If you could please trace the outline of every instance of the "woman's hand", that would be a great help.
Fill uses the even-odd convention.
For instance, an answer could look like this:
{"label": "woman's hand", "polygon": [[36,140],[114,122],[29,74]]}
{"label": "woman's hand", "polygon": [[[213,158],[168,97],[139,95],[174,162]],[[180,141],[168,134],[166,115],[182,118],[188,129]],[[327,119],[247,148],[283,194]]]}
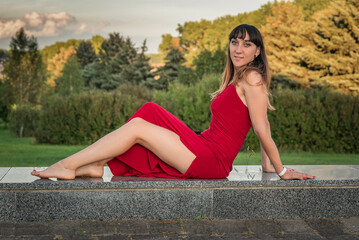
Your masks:
{"label": "woman's hand", "polygon": [[291,171],[287,170],[284,175],[283,174],[280,178],[284,180],[298,179],[300,180],[315,179],[315,176],[310,175],[305,173],[301,173],[296,171]]}

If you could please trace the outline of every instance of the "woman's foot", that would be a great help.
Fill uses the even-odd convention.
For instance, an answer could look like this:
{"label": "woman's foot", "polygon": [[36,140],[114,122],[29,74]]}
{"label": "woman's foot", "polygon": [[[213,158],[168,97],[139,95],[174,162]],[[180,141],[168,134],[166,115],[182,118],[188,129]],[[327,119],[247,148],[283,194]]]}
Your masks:
{"label": "woman's foot", "polygon": [[84,177],[101,178],[103,175],[105,162],[99,161],[101,162],[97,162],[86,165],[78,168],[75,172],[76,177]]}
{"label": "woman's foot", "polygon": [[43,171],[37,171],[35,170],[31,172],[31,175],[36,176],[42,178],[49,178],[68,179],[74,179],[75,177],[75,170],[68,169],[63,166],[61,162],[58,162],[52,165],[48,168]]}

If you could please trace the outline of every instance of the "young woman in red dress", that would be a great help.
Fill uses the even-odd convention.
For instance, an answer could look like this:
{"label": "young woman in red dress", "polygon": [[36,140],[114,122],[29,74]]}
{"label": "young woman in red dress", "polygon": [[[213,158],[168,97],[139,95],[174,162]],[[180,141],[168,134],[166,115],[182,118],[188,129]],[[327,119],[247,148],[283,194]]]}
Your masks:
{"label": "young woman in red dress", "polygon": [[146,103],[121,127],[105,136],[86,148],[54,164],[43,171],[32,171],[32,175],[45,178],[73,179],[78,176],[102,177],[105,164],[109,166],[113,174],[119,176],[136,176],[178,178],[194,178],[211,179],[227,177],[231,170],[233,162],[241,147],[248,132],[252,126],[260,142],[262,158],[262,167],[264,172],[276,172],[283,179],[310,179],[315,177],[310,175],[285,168],[281,162],[277,147],[271,137],[270,126],[267,117],[267,109],[274,109],[269,102],[270,71],[261,34],[254,26],[243,24],[233,29],[229,36],[227,63],[219,90],[214,93],[211,105],[212,120],[208,129],[197,135],[176,117],[154,103]]}

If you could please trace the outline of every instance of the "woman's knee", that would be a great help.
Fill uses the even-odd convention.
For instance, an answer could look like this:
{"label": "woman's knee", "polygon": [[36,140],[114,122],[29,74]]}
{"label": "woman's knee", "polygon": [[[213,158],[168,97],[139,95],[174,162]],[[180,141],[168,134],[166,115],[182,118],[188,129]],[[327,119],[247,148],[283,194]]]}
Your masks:
{"label": "woman's knee", "polygon": [[154,109],[156,109],[160,106],[159,105],[153,102],[148,102],[144,104],[143,104],[141,108],[140,109],[144,110],[148,110],[150,111]]}

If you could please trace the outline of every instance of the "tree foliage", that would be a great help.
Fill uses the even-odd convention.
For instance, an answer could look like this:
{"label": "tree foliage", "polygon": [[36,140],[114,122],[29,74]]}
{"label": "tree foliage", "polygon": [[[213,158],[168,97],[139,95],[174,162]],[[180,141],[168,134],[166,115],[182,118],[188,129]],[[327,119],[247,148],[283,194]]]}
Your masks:
{"label": "tree foliage", "polygon": [[196,80],[197,78],[193,70],[187,67],[182,65],[185,61],[184,57],[180,50],[176,48],[172,48],[168,53],[165,58],[165,66],[159,67],[155,74],[158,76],[157,79],[152,79],[145,84],[151,88],[162,90],[167,90],[170,83],[177,81],[187,84],[189,84]]}
{"label": "tree foliage", "polygon": [[44,72],[43,65],[36,38],[27,36],[27,35],[22,27],[11,40],[10,45],[10,56],[9,60],[4,67],[4,87],[7,93],[7,99],[8,103],[22,105],[26,103],[38,103],[39,98],[42,85],[44,82]]}
{"label": "tree foliage", "polygon": [[57,92],[61,95],[66,96],[71,94],[78,93],[82,91],[84,87],[84,81],[82,77],[82,71],[81,66],[76,56],[72,54],[67,60],[63,68],[61,76],[56,79],[56,92]]}
{"label": "tree foliage", "polygon": [[47,70],[49,74],[47,80],[47,84],[52,87],[55,87],[55,80],[61,76],[63,68],[66,63],[68,58],[74,54],[76,53],[76,51],[74,47],[71,46],[67,48],[61,48],[58,53],[54,55],[51,59],[48,60],[47,66]]}
{"label": "tree foliage", "polygon": [[331,2],[328,8],[318,12],[312,17],[314,22],[309,29],[308,39],[312,43],[299,49],[302,64],[308,69],[308,80],[311,84],[318,85],[324,85],[334,89],[349,93],[359,94],[359,26],[359,2],[355,0],[340,0]]}
{"label": "tree foliage", "polygon": [[105,39],[102,44],[101,49],[98,56],[98,60],[84,68],[84,76],[86,84],[92,87],[108,90],[112,90],[125,83],[138,84],[151,79],[152,77],[151,69],[149,63],[149,58],[146,57],[144,53],[147,49],[145,40],[142,46],[140,52],[138,52],[130,38],[125,38],[118,33],[110,33],[109,39]]}
{"label": "tree foliage", "polygon": [[[39,52],[36,38],[27,36],[27,35],[22,27],[10,41],[10,56],[4,67],[4,84],[1,86],[3,95],[1,96],[6,106],[13,104],[13,110],[27,106],[30,108],[34,105],[39,103],[40,95],[43,84],[45,80],[45,75],[41,56]],[[18,135],[22,138],[24,131],[26,118],[20,118],[21,120],[15,130]]]}
{"label": "tree foliage", "polygon": [[92,43],[88,40],[86,41],[82,41],[79,45],[76,50],[76,56],[82,68],[83,68],[87,65],[95,61],[96,59],[96,54],[93,48]]}

